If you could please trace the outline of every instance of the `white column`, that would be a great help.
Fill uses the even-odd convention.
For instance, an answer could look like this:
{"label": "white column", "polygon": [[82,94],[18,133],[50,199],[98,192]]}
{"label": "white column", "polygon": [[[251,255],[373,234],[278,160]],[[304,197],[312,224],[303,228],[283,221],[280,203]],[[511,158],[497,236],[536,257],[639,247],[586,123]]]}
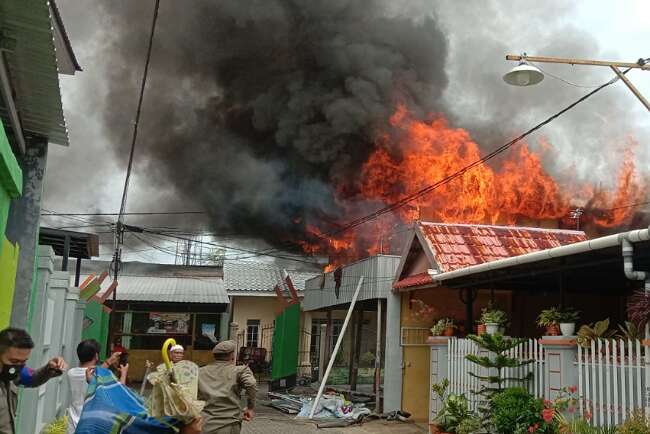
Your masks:
{"label": "white column", "polygon": [[311,377],[311,362],[310,353],[312,334],[311,336],[312,322],[312,317],[311,312],[303,312],[303,325],[300,337],[300,355],[298,376]]}
{"label": "white column", "polygon": [[402,379],[403,373],[402,364],[403,356],[400,339],[401,323],[401,296],[392,292],[387,295],[386,322],[386,339],[384,361],[384,412],[389,412],[401,409],[402,393]]}

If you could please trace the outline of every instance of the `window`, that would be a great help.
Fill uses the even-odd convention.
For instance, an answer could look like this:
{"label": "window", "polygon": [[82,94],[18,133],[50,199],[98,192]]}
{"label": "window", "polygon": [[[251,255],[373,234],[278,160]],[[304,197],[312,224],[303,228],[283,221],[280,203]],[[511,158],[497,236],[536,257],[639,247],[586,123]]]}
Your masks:
{"label": "window", "polygon": [[[318,366],[320,354],[320,344],[321,324],[327,324],[327,319],[313,319],[312,323],[310,351],[312,363],[313,366]],[[334,347],[342,329],[343,321],[335,319],[332,322],[332,339],[330,352],[333,352]]]}
{"label": "window", "polygon": [[259,336],[260,320],[247,320],[246,343],[246,347],[258,347],[259,341]]}
{"label": "window", "polygon": [[221,316],[227,314],[195,314],[195,334],[194,349],[201,350],[211,350],[221,338],[220,334]]}

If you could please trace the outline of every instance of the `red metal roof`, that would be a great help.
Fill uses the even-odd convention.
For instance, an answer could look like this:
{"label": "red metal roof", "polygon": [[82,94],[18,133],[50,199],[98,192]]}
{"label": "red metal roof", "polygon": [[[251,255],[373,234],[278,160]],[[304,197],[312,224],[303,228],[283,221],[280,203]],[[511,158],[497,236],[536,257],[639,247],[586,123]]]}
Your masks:
{"label": "red metal roof", "polygon": [[[507,226],[499,226],[460,224],[451,224],[420,222],[417,227],[428,243],[428,247],[434,256],[439,272],[446,272],[474,265],[565,245],[587,240],[585,233],[580,231],[545,229]],[[428,274],[429,282],[423,280],[420,273],[400,280],[394,285],[396,289],[422,285],[432,281]]]}

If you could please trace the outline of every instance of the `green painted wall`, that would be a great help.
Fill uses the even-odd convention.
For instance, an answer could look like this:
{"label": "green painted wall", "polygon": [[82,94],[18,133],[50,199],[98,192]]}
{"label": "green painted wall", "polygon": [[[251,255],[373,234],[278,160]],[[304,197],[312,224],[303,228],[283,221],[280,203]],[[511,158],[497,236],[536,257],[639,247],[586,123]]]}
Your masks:
{"label": "green painted wall", "polygon": [[23,182],[22,173],[5,133],[2,123],[0,121],[0,288],[2,296],[0,300],[0,329],[7,327],[10,323],[19,253],[19,246],[8,241],[5,235],[8,215],[12,199],[20,196]]}
{"label": "green painted wall", "polygon": [[2,245],[2,249],[0,253],[0,287],[2,290],[2,297],[0,297],[0,329],[6,328],[10,323],[15,285],[15,280],[19,254],[19,247],[12,244],[3,235]]}
{"label": "green painted wall", "polygon": [[103,306],[101,304],[91,300],[88,303],[85,310],[84,327],[82,333],[82,339],[96,339],[101,345],[102,351],[101,358],[105,359],[108,344],[109,314],[103,310]]}
{"label": "green painted wall", "polygon": [[300,304],[294,304],[286,308],[281,314],[276,317],[273,339],[272,364],[272,370],[271,375],[273,380],[288,377],[297,373],[299,345],[300,315]]}

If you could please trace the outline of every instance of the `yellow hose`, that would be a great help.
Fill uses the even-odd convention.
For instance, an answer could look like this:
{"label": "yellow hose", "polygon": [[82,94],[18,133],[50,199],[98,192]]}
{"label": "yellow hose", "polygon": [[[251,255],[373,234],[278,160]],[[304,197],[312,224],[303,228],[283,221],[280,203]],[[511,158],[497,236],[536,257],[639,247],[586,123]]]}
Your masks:
{"label": "yellow hose", "polygon": [[169,348],[172,346],[176,345],[176,340],[172,338],[168,338],[164,343],[162,349],[162,358],[167,368],[167,369],[171,370],[172,368],[172,363],[169,357]]}

